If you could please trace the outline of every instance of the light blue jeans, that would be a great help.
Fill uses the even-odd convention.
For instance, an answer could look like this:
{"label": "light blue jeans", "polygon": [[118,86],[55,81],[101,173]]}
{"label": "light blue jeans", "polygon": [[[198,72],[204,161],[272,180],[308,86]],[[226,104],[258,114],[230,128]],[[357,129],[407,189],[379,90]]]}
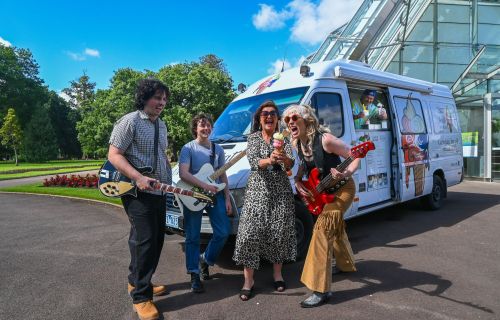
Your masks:
{"label": "light blue jeans", "polygon": [[[226,213],[225,204],[225,198],[223,192],[219,192],[216,196],[216,203],[214,207],[206,207],[210,220],[211,225],[213,230],[213,234],[204,253],[204,258],[207,263],[212,266],[215,262],[225,243],[231,231],[231,226],[229,218]],[[188,273],[200,273],[199,266],[200,244],[200,236],[202,216],[202,211],[192,211],[184,207],[184,228],[186,235],[185,245],[186,267]]]}

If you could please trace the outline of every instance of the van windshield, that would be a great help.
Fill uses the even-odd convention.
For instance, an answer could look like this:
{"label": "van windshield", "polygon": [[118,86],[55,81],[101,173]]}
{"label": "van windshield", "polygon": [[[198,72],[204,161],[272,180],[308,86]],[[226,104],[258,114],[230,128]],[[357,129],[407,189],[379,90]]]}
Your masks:
{"label": "van windshield", "polygon": [[255,96],[232,102],[223,112],[219,117],[214,124],[211,140],[219,143],[229,141],[246,141],[246,136],[250,133],[253,114],[262,103],[267,100],[273,100],[280,110],[280,114],[291,104],[299,103],[309,87],[301,87],[299,88],[289,89]]}

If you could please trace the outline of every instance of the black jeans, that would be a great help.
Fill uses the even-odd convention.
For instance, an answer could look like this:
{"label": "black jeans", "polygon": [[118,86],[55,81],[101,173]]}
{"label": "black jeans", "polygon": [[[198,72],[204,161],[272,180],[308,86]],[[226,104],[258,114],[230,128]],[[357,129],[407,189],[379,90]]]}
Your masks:
{"label": "black jeans", "polygon": [[151,279],[157,267],[163,246],[166,210],[166,197],[142,192],[138,192],[137,198],[132,196],[123,196],[122,201],[131,225],[129,240],[129,246],[131,257],[129,268],[130,273],[128,277],[128,282],[136,288],[131,293],[134,304],[136,303],[152,300],[152,294]]}

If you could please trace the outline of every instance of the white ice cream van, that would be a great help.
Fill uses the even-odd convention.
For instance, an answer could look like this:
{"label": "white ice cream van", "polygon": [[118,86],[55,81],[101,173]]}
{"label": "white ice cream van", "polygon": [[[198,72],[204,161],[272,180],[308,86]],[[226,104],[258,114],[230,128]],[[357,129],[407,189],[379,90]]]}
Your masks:
{"label": "white ice cream van", "polygon": [[[333,134],[352,147],[371,139],[376,149],[371,151],[361,160],[359,168],[354,175],[357,191],[353,204],[345,215],[347,219],[415,198],[421,198],[423,204],[430,209],[439,209],[447,193],[447,187],[460,183],[463,177],[463,164],[461,135],[455,102],[449,89],[445,86],[375,70],[359,62],[338,60],[312,64],[288,70],[261,80],[252,85],[230,103],[214,124],[211,140],[221,145],[224,149],[227,163],[246,149],[246,136],[250,133],[252,114],[264,100],[273,100],[282,112],[289,104],[304,103],[313,107],[321,124],[329,128]],[[236,234],[250,168],[246,156],[227,169],[235,214],[232,219],[233,233]],[[313,218],[297,196],[295,202],[298,251],[301,256],[306,252],[312,231]],[[167,215],[166,224],[167,232],[183,234],[183,207],[175,196],[169,194],[167,198]],[[202,221],[202,234],[208,234],[212,232],[207,216]],[[360,112],[376,115],[363,121],[358,121]],[[174,167],[174,182],[178,181],[178,167]],[[297,160],[294,173],[297,169]]]}

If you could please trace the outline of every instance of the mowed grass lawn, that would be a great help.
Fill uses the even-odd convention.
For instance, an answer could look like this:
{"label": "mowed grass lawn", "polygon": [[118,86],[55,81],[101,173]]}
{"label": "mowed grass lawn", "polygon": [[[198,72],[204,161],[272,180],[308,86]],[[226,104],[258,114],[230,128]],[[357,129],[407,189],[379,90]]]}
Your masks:
{"label": "mowed grass lawn", "polygon": [[21,163],[17,166],[12,162],[0,162],[0,180],[14,179],[21,178],[38,176],[55,174],[59,174],[100,169],[99,168],[105,160],[68,160],[64,161],[51,161],[44,163]]}
{"label": "mowed grass lawn", "polygon": [[120,198],[111,198],[103,196],[97,188],[83,188],[61,187],[45,187],[40,183],[33,183],[31,184],[27,184],[9,187],[0,188],[0,191],[9,192],[19,192],[28,193],[47,194],[65,196],[75,197],[79,198],[97,200],[114,204],[122,205]]}

